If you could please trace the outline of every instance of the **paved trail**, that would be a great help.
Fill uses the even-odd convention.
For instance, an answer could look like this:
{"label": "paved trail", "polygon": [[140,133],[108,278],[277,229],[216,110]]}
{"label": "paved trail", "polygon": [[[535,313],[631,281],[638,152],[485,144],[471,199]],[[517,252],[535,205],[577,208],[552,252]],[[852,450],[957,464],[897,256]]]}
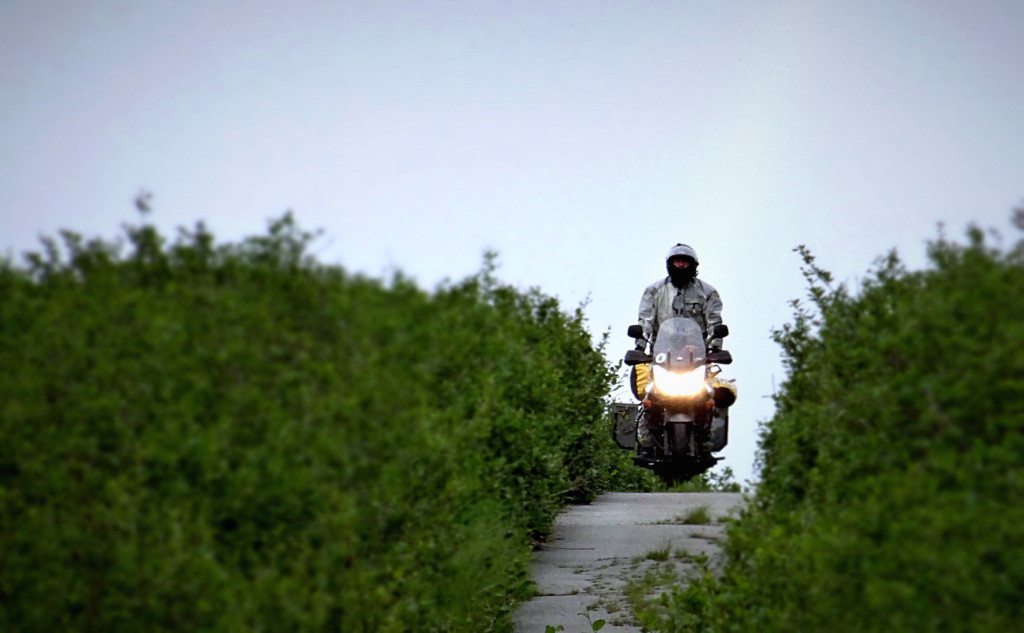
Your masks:
{"label": "paved trail", "polygon": [[[559,516],[547,543],[534,556],[532,575],[538,586],[538,595],[520,606],[514,617],[517,633],[544,633],[547,625],[564,625],[566,633],[591,632],[590,621],[606,620],[603,632],[629,631],[639,632],[623,594],[624,586],[642,577],[653,565],[674,564],[684,573],[687,565],[679,553],[715,555],[725,528],[717,520],[739,504],[741,495],[729,493],[606,493],[590,505],[570,507]],[[706,506],[713,522],[706,525],[684,525],[680,519],[699,506]],[[671,563],[660,563],[646,555],[661,550],[670,552]]]}

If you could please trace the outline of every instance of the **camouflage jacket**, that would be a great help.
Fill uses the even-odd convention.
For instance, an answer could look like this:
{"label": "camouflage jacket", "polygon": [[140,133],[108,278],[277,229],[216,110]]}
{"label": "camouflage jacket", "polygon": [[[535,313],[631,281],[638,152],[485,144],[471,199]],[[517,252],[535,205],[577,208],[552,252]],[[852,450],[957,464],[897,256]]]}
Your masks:
{"label": "camouflage jacket", "polygon": [[[687,284],[682,290],[672,285],[668,276],[646,288],[640,301],[638,323],[643,327],[645,338],[653,343],[657,335],[660,323],[667,319],[680,314],[693,319],[699,324],[706,339],[713,326],[722,322],[722,302],[716,288],[698,278]],[[721,339],[714,339],[711,346],[720,347],[722,343]],[[641,346],[646,342],[642,339],[636,339],[637,346]]]}

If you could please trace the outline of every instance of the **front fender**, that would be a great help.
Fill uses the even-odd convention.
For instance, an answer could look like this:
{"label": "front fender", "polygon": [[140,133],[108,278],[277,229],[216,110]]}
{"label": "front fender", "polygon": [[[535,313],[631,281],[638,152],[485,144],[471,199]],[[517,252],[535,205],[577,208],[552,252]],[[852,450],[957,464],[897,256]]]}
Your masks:
{"label": "front fender", "polygon": [[680,411],[678,412],[666,412],[664,419],[666,423],[690,423],[695,422],[695,417],[689,412]]}

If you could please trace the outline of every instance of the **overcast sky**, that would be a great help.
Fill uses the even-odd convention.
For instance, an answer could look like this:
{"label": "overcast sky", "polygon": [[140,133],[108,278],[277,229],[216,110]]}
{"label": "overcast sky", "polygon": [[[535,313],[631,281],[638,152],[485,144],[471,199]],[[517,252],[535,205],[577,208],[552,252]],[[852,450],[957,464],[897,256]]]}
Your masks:
{"label": "overcast sky", "polygon": [[222,240],[263,232],[267,219],[292,209],[302,226],[325,230],[313,249],[320,260],[377,276],[401,269],[428,287],[478,271],[485,248],[500,251],[500,277],[522,287],[538,286],[571,308],[584,301],[592,332],[612,331],[609,356],[620,357],[643,288],[664,274],[664,253],[675,242],[687,242],[700,253],[700,276],[720,289],[736,363],[727,371],[739,384],[726,461],[743,480],[752,476],[757,424],[773,413],[769,395],[784,375],[769,331],[789,319],[788,301],[804,294],[794,245],[806,243],[841,280],[853,282],[893,246],[917,267],[940,222],[957,238],[969,222],[1006,229],[1010,210],[1024,198],[1024,2],[827,2],[557,2],[182,2],[4,0],[0,5],[0,252],[15,257],[63,227],[110,238],[136,216],[130,201],[141,188],[154,193],[153,221],[168,232],[203,219]]}

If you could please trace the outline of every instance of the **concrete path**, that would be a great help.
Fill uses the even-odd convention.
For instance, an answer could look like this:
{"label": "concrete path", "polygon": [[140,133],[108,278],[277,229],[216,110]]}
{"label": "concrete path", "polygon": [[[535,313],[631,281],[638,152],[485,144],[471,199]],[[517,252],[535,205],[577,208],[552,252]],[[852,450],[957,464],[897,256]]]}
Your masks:
{"label": "concrete path", "polygon": [[[714,557],[725,527],[718,521],[740,503],[741,495],[729,493],[606,493],[590,505],[569,507],[558,517],[549,539],[534,556],[532,576],[538,587],[538,595],[520,606],[514,615],[516,633],[544,633],[547,626],[564,626],[566,633],[590,632],[593,620],[606,620],[603,632],[641,631],[629,608],[624,592],[625,587],[643,577],[654,565],[673,565],[685,576],[688,556],[703,554]],[[710,525],[686,525],[682,518],[700,506],[706,507],[711,518]]]}

